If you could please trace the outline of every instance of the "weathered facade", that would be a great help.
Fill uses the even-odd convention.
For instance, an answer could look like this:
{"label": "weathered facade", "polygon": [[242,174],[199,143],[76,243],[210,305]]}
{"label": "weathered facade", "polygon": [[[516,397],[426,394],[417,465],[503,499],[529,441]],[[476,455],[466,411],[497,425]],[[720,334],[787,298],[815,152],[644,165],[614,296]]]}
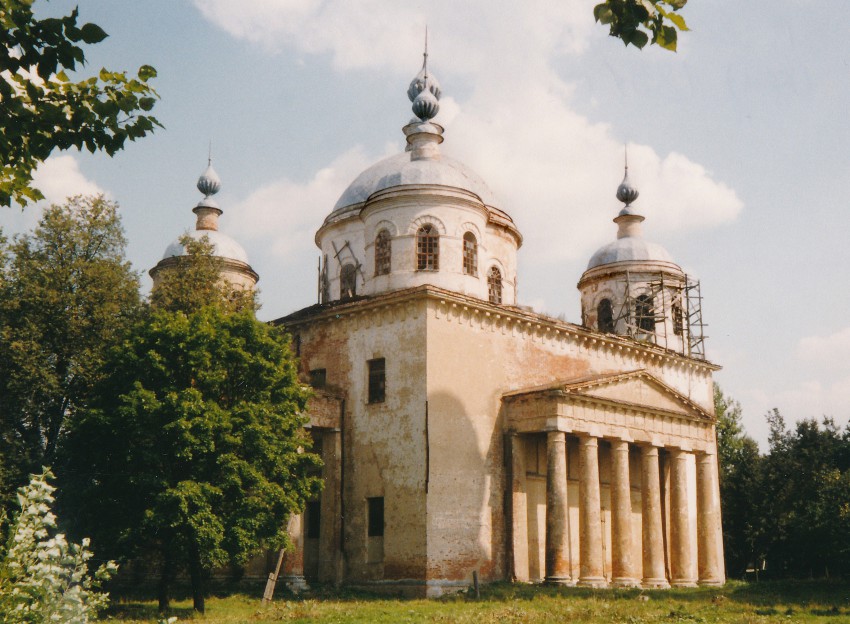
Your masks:
{"label": "weathered facade", "polygon": [[616,194],[625,205],[617,217],[618,239],[595,253],[578,285],[582,295],[581,326],[545,316],[516,305],[516,253],[523,239],[478,175],[439,152],[444,130],[433,122],[441,90],[425,65],[408,90],[416,118],[404,128],[409,149],[368,169],[349,186],[315,236],[323,257],[319,304],[278,319],[292,333],[304,376],[317,390],[309,408],[311,431],[324,460],[325,490],[290,527],[298,549],[285,563],[289,581],[341,583],[433,595],[468,585],[475,571],[484,582],[506,579],[572,584],[660,587],[724,583],[712,376],[717,367],[702,358],[699,316],[688,295],[693,285],[662,248],[641,238],[641,217],[631,205],[638,195],[626,178]]}

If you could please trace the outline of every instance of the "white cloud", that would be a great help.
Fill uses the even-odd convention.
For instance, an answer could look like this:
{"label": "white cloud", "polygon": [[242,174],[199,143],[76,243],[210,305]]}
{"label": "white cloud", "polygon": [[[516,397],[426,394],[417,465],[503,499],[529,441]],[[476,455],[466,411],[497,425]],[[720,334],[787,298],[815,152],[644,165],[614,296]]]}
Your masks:
{"label": "white cloud", "polygon": [[833,369],[846,370],[850,365],[850,326],[827,336],[811,336],[800,339],[796,348],[796,355],[805,362]]}
{"label": "white cloud", "polygon": [[306,253],[317,254],[313,240],[315,232],[329,213],[342,192],[358,174],[375,160],[358,147],[344,153],[327,166],[319,170],[307,183],[301,183],[285,178],[264,185],[242,200],[235,201],[228,210],[228,214],[239,216],[226,224],[228,232],[251,248],[261,249],[275,258],[275,265],[280,266],[280,260],[288,260]]}
{"label": "white cloud", "polygon": [[[594,123],[570,109],[571,87],[552,74],[537,76],[509,92],[499,92],[487,83],[479,85],[471,99],[450,115],[444,148],[477,170],[492,187],[506,209],[518,223],[527,240],[535,241],[534,247],[525,251],[533,262],[585,259],[600,245],[614,238],[615,227],[611,222],[621,206],[614,194],[622,176],[623,145],[608,124]],[[646,230],[649,237],[712,226],[735,219],[743,204],[733,190],[714,180],[703,167],[676,153],[661,157],[649,146],[629,145],[630,177],[642,194],[635,205],[647,216]]]}
{"label": "white cloud", "polygon": [[39,166],[33,175],[33,185],[44,193],[47,203],[63,203],[69,196],[102,194],[106,192],[97,183],[86,178],[80,170],[77,160],[71,155],[67,154],[50,157]]}
{"label": "white cloud", "polygon": [[3,218],[0,224],[7,233],[19,233],[33,228],[42,214],[43,208],[53,203],[64,203],[67,198],[76,195],[85,195],[108,194],[97,183],[87,178],[80,170],[77,160],[71,154],[63,154],[52,156],[40,164],[34,173],[32,185],[44,194],[45,200],[20,210],[13,208],[1,211]]}
{"label": "white cloud", "polygon": [[204,17],[234,37],[252,42],[273,53],[290,47],[301,53],[313,54],[330,53],[335,68],[389,67],[409,71],[411,58],[421,51],[424,27],[430,27],[432,49],[439,49],[441,58],[452,59],[452,71],[465,72],[497,67],[501,73],[509,63],[526,66],[538,59],[543,49],[548,53],[574,53],[584,49],[593,29],[592,15],[586,4],[578,0],[517,2],[478,0],[459,3],[448,0],[428,2],[386,2],[382,0],[363,0],[355,3],[342,0],[247,0],[237,3],[227,0],[193,0]]}

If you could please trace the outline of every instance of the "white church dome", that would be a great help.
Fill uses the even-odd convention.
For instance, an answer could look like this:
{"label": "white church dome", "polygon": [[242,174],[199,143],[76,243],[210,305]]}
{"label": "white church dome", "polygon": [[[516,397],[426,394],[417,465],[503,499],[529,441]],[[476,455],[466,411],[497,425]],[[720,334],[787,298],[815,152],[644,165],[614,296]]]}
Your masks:
{"label": "white church dome", "polygon": [[[186,233],[186,235],[197,241],[201,241],[205,236],[213,247],[213,255],[217,257],[228,259],[235,260],[249,264],[248,257],[242,246],[229,236],[218,231],[212,230],[195,230]],[[167,247],[162,259],[186,255],[186,251],[183,245],[180,241],[183,237],[181,236]]]}
{"label": "white church dome", "polygon": [[470,191],[479,197],[484,204],[493,207],[497,205],[496,199],[481,177],[461,162],[441,154],[438,160],[412,160],[413,151],[407,151],[384,159],[365,170],[348,186],[334,206],[334,211],[364,202],[374,193],[394,186],[427,184],[459,188]]}
{"label": "white church dome", "polygon": [[674,264],[673,259],[664,247],[659,244],[640,238],[630,236],[618,239],[603,246],[594,253],[587,265],[588,271],[598,266],[620,262],[633,261],[654,261]]}

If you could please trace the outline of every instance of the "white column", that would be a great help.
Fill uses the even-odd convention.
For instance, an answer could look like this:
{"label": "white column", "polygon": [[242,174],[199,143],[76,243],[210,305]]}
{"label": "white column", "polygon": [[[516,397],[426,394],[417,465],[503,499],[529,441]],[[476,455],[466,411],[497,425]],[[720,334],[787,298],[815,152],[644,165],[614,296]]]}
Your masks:
{"label": "white column", "polygon": [[580,516],[579,530],[580,538],[580,576],[577,585],[591,587],[603,587],[608,584],[603,575],[603,560],[601,514],[601,503],[598,462],[598,441],[596,437],[582,436],[579,440]]}
{"label": "white column", "polygon": [[547,490],[545,554],[546,583],[567,584],[571,582],[570,575],[568,516],[567,477],[566,434],[561,431],[552,431],[547,433]]}
{"label": "white column", "polygon": [[652,446],[643,446],[641,450],[641,459],[642,539],[643,573],[642,586],[646,588],[668,588],[669,584],[666,577],[665,566],[664,545],[659,468],[659,448]]}
{"label": "white column", "polygon": [[631,494],[629,468],[629,444],[622,440],[611,440],[611,451],[612,479],[611,485],[612,523],[612,585],[619,587],[631,587],[638,586],[639,582],[635,577],[633,561],[631,514]]}

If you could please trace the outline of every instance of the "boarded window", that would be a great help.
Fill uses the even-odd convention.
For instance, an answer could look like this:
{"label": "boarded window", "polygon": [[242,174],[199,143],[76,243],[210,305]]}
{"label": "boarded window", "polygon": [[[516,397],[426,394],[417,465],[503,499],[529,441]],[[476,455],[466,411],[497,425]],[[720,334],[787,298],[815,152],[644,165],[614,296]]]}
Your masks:
{"label": "boarded window", "polygon": [[348,299],[354,297],[356,294],[356,267],[352,264],[347,264],[342,267],[340,275],[340,299]]}
{"label": "boarded window", "polygon": [[429,223],[419,228],[417,235],[417,270],[433,270],[435,271],[439,269],[439,235],[435,227]]}
{"label": "boarded window", "polygon": [[654,303],[652,297],[648,295],[641,295],[637,297],[635,308],[635,319],[638,330],[645,333],[654,333],[655,329]]}
{"label": "boarded window", "polygon": [[367,499],[368,529],[368,537],[382,537],[384,534],[384,497],[373,497]]}
{"label": "boarded window", "polygon": [[314,388],[321,388],[325,387],[326,383],[326,369],[322,368],[320,369],[314,369],[309,371],[310,385]]}
{"label": "boarded window", "polygon": [[467,275],[477,276],[477,241],[475,235],[470,232],[465,232],[463,239],[463,273]]}
{"label": "boarded window", "polygon": [[368,361],[368,403],[380,403],[385,401],[386,380],[385,367],[385,358],[372,359]]}
{"label": "boarded window", "polygon": [[305,515],[306,527],[306,538],[311,539],[317,539],[320,537],[321,515],[321,505],[319,501],[310,501],[306,503]]}
{"label": "boarded window", "polygon": [[674,334],[681,336],[683,332],[684,323],[683,312],[681,305],[675,302],[672,306],[672,318],[673,324]]}
{"label": "boarded window", "polygon": [[597,307],[597,315],[598,331],[606,333],[614,333],[615,327],[612,306],[610,299],[605,298],[600,301]]}
{"label": "boarded window", "polygon": [[383,228],[378,234],[375,241],[375,276],[389,274],[391,270],[391,240],[389,232]]}
{"label": "boarded window", "polygon": [[501,304],[502,302],[502,276],[500,270],[494,266],[488,271],[488,293],[490,303]]}

